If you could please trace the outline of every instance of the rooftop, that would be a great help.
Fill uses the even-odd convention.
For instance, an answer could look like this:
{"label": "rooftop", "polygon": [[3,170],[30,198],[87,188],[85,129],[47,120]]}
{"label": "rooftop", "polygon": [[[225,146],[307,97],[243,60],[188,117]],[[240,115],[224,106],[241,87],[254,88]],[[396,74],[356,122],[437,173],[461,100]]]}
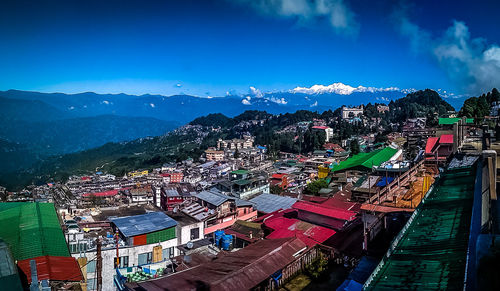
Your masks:
{"label": "rooftop", "polygon": [[285,196],[281,196],[273,194],[265,193],[249,200],[256,205],[256,209],[260,212],[266,213],[270,213],[280,209],[287,209],[291,208],[293,204],[298,200],[291,197]]}
{"label": "rooftop", "polygon": [[162,212],[151,212],[142,215],[128,216],[127,217],[115,218],[110,219],[111,222],[116,225],[120,232],[126,237],[130,237],[153,232],[177,226],[177,222]]}
{"label": "rooftop", "polygon": [[356,212],[328,206],[328,204],[320,204],[302,201],[297,201],[292,207],[295,209],[309,212],[341,220],[350,221],[354,220],[356,217]]}
{"label": "rooftop", "polygon": [[342,161],[339,165],[335,165],[332,170],[333,172],[347,169],[357,167],[362,167],[370,169],[374,166],[378,166],[384,162],[389,160],[398,153],[398,149],[396,149],[391,147],[387,147],[382,149],[377,150],[367,153],[360,153],[353,156],[344,161]]}
{"label": "rooftop", "polygon": [[389,290],[406,289],[416,290],[424,288],[433,289],[462,290],[464,286],[465,266],[467,259],[468,242],[472,210],[475,174],[473,169],[469,168],[445,172],[435,184],[435,186],[419,206],[408,223],[398,237],[394,250],[384,258],[372,276],[372,280],[367,282],[366,290],[385,289]]}
{"label": "rooftop", "polygon": [[[439,118],[439,125],[452,125],[462,119],[460,118]],[[466,124],[472,124],[474,123],[474,119],[472,118],[466,118]]]}
{"label": "rooftop", "polygon": [[303,250],[307,246],[298,239],[290,238],[285,239],[263,240],[235,252],[226,253],[211,262],[205,263],[185,271],[176,273],[170,276],[138,283],[126,283],[130,289],[137,290],[161,291],[168,290],[193,290],[203,288],[214,290],[247,290],[268,279],[270,275],[281,269],[295,260],[295,255]]}
{"label": "rooftop", "polygon": [[17,261],[43,256],[56,256],[69,257],[70,253],[55,210],[54,204],[50,203],[10,202],[8,203],[0,203],[0,236],[9,245],[13,258]]}

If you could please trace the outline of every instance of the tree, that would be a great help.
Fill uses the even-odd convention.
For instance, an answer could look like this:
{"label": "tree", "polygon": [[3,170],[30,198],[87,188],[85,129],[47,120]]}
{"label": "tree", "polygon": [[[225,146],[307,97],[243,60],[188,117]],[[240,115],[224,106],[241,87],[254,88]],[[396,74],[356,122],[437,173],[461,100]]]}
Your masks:
{"label": "tree", "polygon": [[354,155],[359,153],[360,151],[360,147],[359,143],[357,139],[353,139],[350,144],[351,154]]}
{"label": "tree", "polygon": [[317,196],[319,191],[323,188],[327,188],[328,187],[328,183],[323,179],[319,179],[317,180],[309,183],[304,190],[304,193]]}
{"label": "tree", "polygon": [[236,149],[233,156],[235,158],[233,159],[238,159],[240,157],[240,153],[239,153],[238,149]]}
{"label": "tree", "polygon": [[270,188],[270,193],[273,194],[279,195],[283,192],[283,188],[278,185],[271,185]]}

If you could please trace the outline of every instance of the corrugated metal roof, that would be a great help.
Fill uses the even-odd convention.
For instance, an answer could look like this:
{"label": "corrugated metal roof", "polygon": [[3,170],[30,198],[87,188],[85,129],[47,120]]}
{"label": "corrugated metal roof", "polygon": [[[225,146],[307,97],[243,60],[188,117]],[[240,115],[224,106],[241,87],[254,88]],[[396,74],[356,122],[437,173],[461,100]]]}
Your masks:
{"label": "corrugated metal roof", "polygon": [[433,152],[432,151],[437,142],[439,138],[437,137],[429,137],[427,140],[426,144],[425,153],[429,154]]}
{"label": "corrugated metal roof", "polygon": [[298,219],[288,218],[281,216],[277,217],[273,217],[266,219],[264,223],[266,227],[268,227],[274,230],[274,231],[266,237],[270,239],[275,239],[297,237],[308,246],[313,246],[319,243],[323,243],[337,232],[334,230],[299,220]]}
{"label": "corrugated metal roof", "polygon": [[330,217],[335,218],[341,220],[351,221],[355,219],[357,213],[352,211],[345,210],[332,207],[328,207],[327,205],[313,203],[302,201],[297,201],[292,207],[295,209],[301,210],[314,213],[321,215]]}
{"label": "corrugated metal roof", "polygon": [[23,260],[46,255],[53,256],[64,256],[69,257],[70,253],[55,210],[54,204],[50,203],[12,202],[7,203],[0,203],[0,235],[9,246],[15,260]]}
{"label": "corrugated metal roof", "polygon": [[[451,125],[459,121],[462,118],[439,118],[439,122],[438,120],[439,125]],[[466,124],[470,124],[474,123],[474,119],[472,118],[466,118]]]}
{"label": "corrugated metal roof", "polygon": [[453,135],[451,134],[442,134],[439,140],[440,145],[441,144],[445,143],[448,144],[452,144],[453,142]]}
{"label": "corrugated metal roof", "polygon": [[346,160],[341,162],[340,164],[333,167],[332,171],[338,171],[361,166],[370,169],[374,166],[378,166],[383,163],[391,159],[399,150],[389,147],[385,147],[387,148],[377,150],[367,153],[360,153],[351,157]]}
{"label": "corrugated metal roof", "polygon": [[[79,266],[75,258],[71,257],[41,256],[43,257],[32,258],[36,261],[37,275],[38,273],[38,280],[72,281],[77,282],[83,280],[83,277]],[[32,259],[28,259],[17,262],[19,267],[27,277],[28,283],[31,283],[31,277],[30,260]]]}
{"label": "corrugated metal roof", "polygon": [[212,261],[182,272],[179,272],[170,276],[138,283],[126,283],[130,289],[139,288],[150,291],[179,290],[198,290],[202,289],[223,291],[248,290],[256,286],[273,274],[295,260],[294,255],[305,249],[306,245],[298,239],[292,238],[283,239],[263,240],[248,246],[236,252],[226,253],[222,256]]}
{"label": "corrugated metal roof", "polygon": [[228,200],[229,197],[222,195],[217,194],[209,191],[203,191],[201,192],[194,195],[194,196],[198,198],[215,206],[219,206]]}
{"label": "corrugated metal roof", "polygon": [[256,209],[261,212],[266,213],[270,213],[276,211],[280,209],[288,209],[292,207],[292,206],[298,199],[286,196],[282,196],[271,194],[265,193],[249,200],[256,205]]}
{"label": "corrugated metal roof", "polygon": [[418,290],[422,289],[435,290],[462,290],[464,286],[465,266],[467,262],[467,254],[473,202],[475,174],[474,169],[468,168],[445,172],[437,182],[431,191],[420,204],[405,228],[398,236],[393,251],[384,257],[370,280],[367,284],[365,290]]}
{"label": "corrugated metal roof", "polygon": [[151,212],[141,215],[130,216],[111,219],[110,220],[119,230],[125,237],[130,237],[138,235],[145,234],[173,227],[177,225],[177,222],[162,212]]}
{"label": "corrugated metal roof", "polygon": [[111,190],[107,191],[92,193],[86,193],[81,196],[85,197],[95,196],[98,197],[104,197],[115,196],[118,192],[120,190],[114,189],[116,190]]}

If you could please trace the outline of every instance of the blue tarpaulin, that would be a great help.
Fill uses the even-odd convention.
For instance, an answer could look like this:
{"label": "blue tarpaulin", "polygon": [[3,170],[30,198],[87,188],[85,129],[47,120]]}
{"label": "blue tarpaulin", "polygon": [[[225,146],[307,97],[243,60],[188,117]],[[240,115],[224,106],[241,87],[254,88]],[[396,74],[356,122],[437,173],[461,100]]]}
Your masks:
{"label": "blue tarpaulin", "polygon": [[376,185],[376,186],[381,187],[387,186],[386,185],[391,183],[394,179],[395,178],[389,177],[382,177],[382,178]]}

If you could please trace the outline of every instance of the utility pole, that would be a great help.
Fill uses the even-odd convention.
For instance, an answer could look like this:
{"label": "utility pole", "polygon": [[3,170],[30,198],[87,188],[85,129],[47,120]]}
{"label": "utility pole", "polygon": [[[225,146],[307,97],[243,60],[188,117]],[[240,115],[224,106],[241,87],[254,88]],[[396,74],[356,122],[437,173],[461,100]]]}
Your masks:
{"label": "utility pole", "polygon": [[100,238],[98,238],[96,242],[97,243],[96,262],[97,281],[96,286],[96,290],[98,291],[102,291],[102,258],[101,247],[102,247]]}
{"label": "utility pole", "polygon": [[120,268],[120,264],[119,249],[119,235],[118,230],[117,228],[115,235],[116,251],[116,263],[117,269]]}

